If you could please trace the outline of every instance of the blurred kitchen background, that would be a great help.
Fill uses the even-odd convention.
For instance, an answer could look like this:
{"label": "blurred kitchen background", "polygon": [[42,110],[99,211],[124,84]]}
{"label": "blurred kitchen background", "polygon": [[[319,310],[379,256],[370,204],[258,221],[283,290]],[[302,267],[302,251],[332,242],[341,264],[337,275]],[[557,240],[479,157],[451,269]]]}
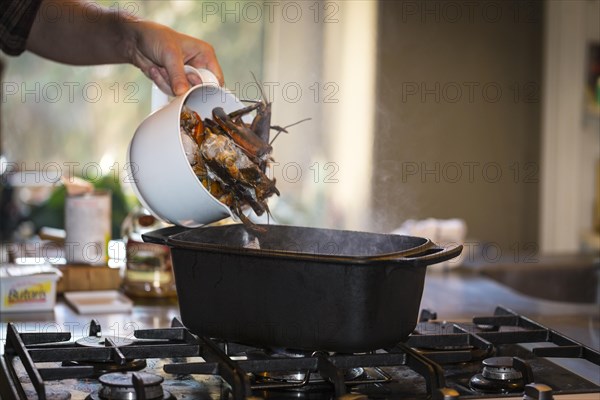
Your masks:
{"label": "blurred kitchen background", "polygon": [[[308,117],[313,118],[276,139],[273,172],[282,196],[271,203],[274,219],[287,224],[386,232],[396,229],[409,219],[464,219],[470,241],[495,244],[493,250],[521,262],[540,253],[597,253],[599,247],[600,57],[600,0],[536,1],[223,1],[109,1],[98,3],[162,23],[213,44],[225,74],[226,86],[242,99],[259,97],[251,72],[262,82],[273,105],[273,123],[283,126]],[[101,181],[122,193],[121,210],[113,210],[117,225],[136,201],[127,182],[126,149],[134,131],[150,110],[150,83],[136,68],[126,65],[91,67],[75,67],[57,64],[27,53],[17,58],[2,56],[1,146],[4,171],[33,171],[10,189],[5,178],[2,201],[5,212],[2,222],[4,238],[33,235],[43,224],[61,228],[62,215],[46,212],[56,176],[73,172],[90,180]]]}

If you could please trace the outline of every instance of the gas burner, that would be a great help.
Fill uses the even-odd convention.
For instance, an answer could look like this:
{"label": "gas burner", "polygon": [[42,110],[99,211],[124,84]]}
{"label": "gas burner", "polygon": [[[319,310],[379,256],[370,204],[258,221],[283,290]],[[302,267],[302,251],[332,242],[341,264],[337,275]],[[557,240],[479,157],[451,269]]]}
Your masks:
{"label": "gas burner", "polygon": [[[278,371],[276,372],[266,372],[254,373],[255,381],[260,384],[261,383],[275,382],[297,384],[303,383],[320,384],[328,382],[318,372],[300,371]],[[301,358],[318,356],[321,352],[295,350],[280,348],[272,348],[263,353],[272,358]],[[363,376],[365,372],[364,368],[358,367],[343,370],[344,379],[348,385],[351,381],[356,380]],[[253,353],[249,352],[247,356],[250,360],[256,355],[261,359],[260,352]]]}
{"label": "gas burner", "polygon": [[[254,374],[254,381],[258,384],[276,383],[289,384],[295,384],[308,383],[316,385],[318,384],[329,383],[318,372],[298,371],[280,371],[276,372],[263,372]],[[365,375],[365,370],[361,367],[351,368],[343,370],[345,384],[352,384],[352,381],[357,380]]]}
{"label": "gas burner", "polygon": [[[295,370],[281,370],[264,372],[262,371],[253,371],[250,377],[253,388],[263,389],[267,388],[271,389],[284,388],[295,390],[308,391],[330,385],[330,381],[321,375],[320,371],[314,370],[303,370],[299,368]],[[314,360],[318,357],[334,357],[335,354],[313,351],[304,351],[279,348],[274,348],[270,349],[256,349],[244,352],[245,357],[249,360],[264,361],[283,359],[291,360],[295,359],[300,361],[310,359]],[[351,386],[366,383],[380,383],[389,380],[384,373],[377,371],[373,374],[368,374],[364,367],[348,367],[340,369],[344,383]]]}
{"label": "gas burner", "polygon": [[[86,366],[90,366],[94,368],[93,376],[98,377],[105,374],[115,372],[138,371],[146,367],[147,363],[144,359],[127,359],[121,363],[117,363],[111,360],[107,361],[81,360],[73,361],[71,360],[63,361],[61,365],[65,367]],[[98,336],[89,336],[78,339],[74,342],[78,346],[98,348],[111,347],[123,347],[135,344],[134,340],[122,337],[114,336],[103,336],[98,331]]]}
{"label": "gas burner", "polygon": [[76,345],[88,347],[107,347],[111,346],[118,347],[128,346],[133,344],[134,340],[122,337],[116,336],[103,336],[100,323],[97,320],[93,319],[90,324],[89,328],[88,335],[79,339],[75,341]]}
{"label": "gas burner", "polygon": [[296,350],[284,348],[270,348],[272,349],[258,350],[257,354],[260,352],[265,354],[271,357],[288,358],[298,358],[314,356],[317,353],[313,351],[308,351]]}
{"label": "gas burner", "polygon": [[133,400],[137,399],[154,400],[175,400],[175,397],[170,393],[164,390],[161,385],[164,379],[157,375],[141,372],[117,372],[103,375],[98,379],[102,385],[98,393],[90,394],[86,400]]}
{"label": "gas burner", "polygon": [[127,360],[123,365],[112,362],[92,361],[62,361],[62,367],[88,366],[92,366],[94,369],[93,377],[98,377],[105,374],[114,372],[137,371],[144,369],[147,365],[146,359],[140,359],[136,360]]}
{"label": "gas burner", "polygon": [[484,393],[510,393],[521,392],[524,390],[525,380],[522,372],[515,367],[515,358],[511,357],[495,357],[482,360],[483,368],[482,373],[476,375],[471,378],[470,383],[471,388]]}
{"label": "gas burner", "polygon": [[91,347],[106,347],[113,344],[117,347],[121,347],[130,345],[135,342],[131,339],[115,336],[86,336],[88,337],[83,337],[75,341],[76,344],[80,346]]}

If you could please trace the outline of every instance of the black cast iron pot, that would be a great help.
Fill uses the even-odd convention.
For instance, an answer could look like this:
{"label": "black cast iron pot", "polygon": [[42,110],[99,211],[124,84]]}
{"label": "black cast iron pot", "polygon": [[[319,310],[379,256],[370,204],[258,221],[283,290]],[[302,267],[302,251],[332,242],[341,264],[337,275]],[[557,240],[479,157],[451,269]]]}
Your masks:
{"label": "black cast iron pot", "polygon": [[318,350],[347,353],[363,352],[391,346],[406,339],[416,325],[427,266],[456,257],[462,250],[462,244],[443,248],[424,238],[405,236],[277,225],[261,225],[259,230],[249,229],[242,225],[188,229],[178,227],[166,228],[143,235],[145,241],[169,245],[171,252],[182,321],[194,334],[268,348],[283,348],[305,350]]}

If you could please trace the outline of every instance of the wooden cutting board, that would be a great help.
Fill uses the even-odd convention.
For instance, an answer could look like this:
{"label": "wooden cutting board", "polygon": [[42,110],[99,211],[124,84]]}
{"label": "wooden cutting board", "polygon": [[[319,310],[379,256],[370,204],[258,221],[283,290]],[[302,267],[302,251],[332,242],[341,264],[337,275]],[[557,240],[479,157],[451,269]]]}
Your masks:
{"label": "wooden cutting board", "polygon": [[56,267],[61,271],[63,275],[57,283],[57,292],[61,293],[73,291],[108,290],[119,289],[121,285],[122,280],[120,272],[120,268],[114,268],[106,266],[74,265],[69,264],[65,265],[57,265]]}

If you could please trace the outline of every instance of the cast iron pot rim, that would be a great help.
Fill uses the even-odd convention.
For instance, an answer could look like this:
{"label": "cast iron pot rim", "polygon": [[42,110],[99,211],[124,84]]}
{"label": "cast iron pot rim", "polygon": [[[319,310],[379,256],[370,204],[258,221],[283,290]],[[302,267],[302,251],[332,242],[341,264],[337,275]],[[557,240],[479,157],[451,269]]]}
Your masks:
{"label": "cast iron pot rim", "polygon": [[[195,243],[188,240],[181,240],[176,237],[187,232],[187,230],[169,236],[166,240],[166,244],[171,247],[178,249],[197,250],[221,253],[233,254],[256,257],[273,257],[286,259],[303,260],[308,260],[313,261],[317,260],[335,263],[369,265],[383,263],[401,263],[404,261],[411,263],[418,258],[418,256],[429,251],[440,252],[445,249],[438,246],[429,239],[417,236],[397,235],[393,236],[415,239],[424,240],[423,244],[396,252],[387,253],[383,253],[371,256],[345,256],[326,254],[300,252],[272,249],[257,249],[207,243]],[[392,234],[387,234],[357,231],[293,226],[295,228],[335,231],[339,232],[360,233],[371,235],[386,236],[392,236]],[[216,227],[208,227],[192,228],[196,230],[222,228],[223,226]],[[438,260],[427,264],[437,263],[444,260]],[[409,259],[402,259],[405,257],[412,257]],[[258,225],[259,227],[270,225]]]}

